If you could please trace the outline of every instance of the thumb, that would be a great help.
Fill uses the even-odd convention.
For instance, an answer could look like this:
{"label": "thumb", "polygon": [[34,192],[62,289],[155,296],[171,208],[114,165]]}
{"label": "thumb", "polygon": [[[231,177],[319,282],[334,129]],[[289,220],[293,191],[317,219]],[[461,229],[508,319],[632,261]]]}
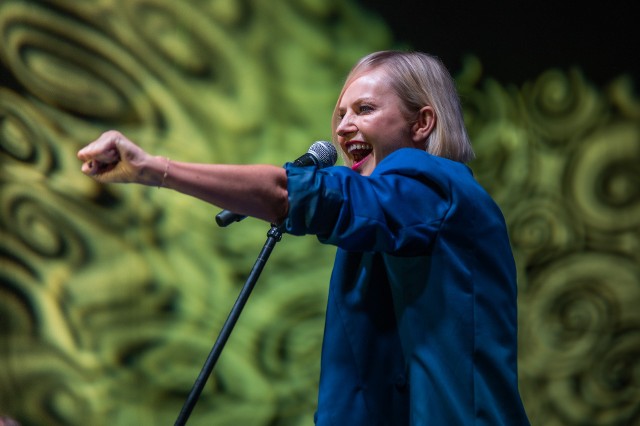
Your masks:
{"label": "thumb", "polygon": [[76,156],[83,162],[82,171],[86,174],[92,175],[100,171],[106,166],[119,161],[120,156],[117,145],[117,141],[123,136],[117,131],[109,131],[104,133],[96,140],[90,143],[79,151]]}
{"label": "thumb", "polygon": [[85,161],[82,166],[82,172],[90,176],[102,173],[114,167],[120,160],[120,155],[118,151],[115,149],[109,149],[95,154]]}

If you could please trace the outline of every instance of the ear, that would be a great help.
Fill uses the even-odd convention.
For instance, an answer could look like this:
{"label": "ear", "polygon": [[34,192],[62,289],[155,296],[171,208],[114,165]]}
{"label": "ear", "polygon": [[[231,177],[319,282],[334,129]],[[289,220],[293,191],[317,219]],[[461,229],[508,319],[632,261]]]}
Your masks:
{"label": "ear", "polygon": [[416,147],[423,148],[426,140],[435,127],[436,121],[436,116],[433,107],[429,106],[423,106],[418,113],[417,121],[412,125],[412,138]]}

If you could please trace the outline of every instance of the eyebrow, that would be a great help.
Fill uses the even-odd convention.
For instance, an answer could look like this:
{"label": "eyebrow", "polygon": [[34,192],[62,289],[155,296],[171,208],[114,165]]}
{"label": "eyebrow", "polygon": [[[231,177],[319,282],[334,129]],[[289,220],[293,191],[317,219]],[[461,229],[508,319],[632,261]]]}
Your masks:
{"label": "eyebrow", "polygon": [[[362,98],[357,98],[353,103],[353,104],[372,103],[376,103],[375,98],[371,97],[360,97]],[[340,105],[339,108],[339,109],[343,109]]]}
{"label": "eyebrow", "polygon": [[374,102],[375,100],[375,98],[371,97],[364,97],[356,99],[356,103],[370,102]]}

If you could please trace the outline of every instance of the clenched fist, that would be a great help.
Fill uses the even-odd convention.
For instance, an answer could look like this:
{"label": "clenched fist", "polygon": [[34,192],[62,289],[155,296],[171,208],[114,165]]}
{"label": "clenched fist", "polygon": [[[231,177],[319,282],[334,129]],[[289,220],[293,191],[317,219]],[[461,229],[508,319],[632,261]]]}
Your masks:
{"label": "clenched fist", "polygon": [[120,133],[116,131],[109,131],[104,133],[96,140],[92,142],[77,153],[77,157],[83,162],[82,172],[99,182],[106,183],[135,183],[160,186],[162,179],[162,158],[151,156]]}

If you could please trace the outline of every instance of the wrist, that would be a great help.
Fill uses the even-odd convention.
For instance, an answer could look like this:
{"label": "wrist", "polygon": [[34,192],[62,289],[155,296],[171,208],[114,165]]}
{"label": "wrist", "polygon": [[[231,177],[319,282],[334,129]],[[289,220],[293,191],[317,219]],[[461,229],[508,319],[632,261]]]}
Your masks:
{"label": "wrist", "polygon": [[170,161],[168,157],[160,156],[150,156],[140,165],[137,182],[146,186],[165,187],[167,186],[167,180],[170,170]]}
{"label": "wrist", "polygon": [[160,184],[158,186],[158,190],[162,187],[166,187],[166,181],[168,176],[171,163],[170,157],[166,157],[166,161]]}

